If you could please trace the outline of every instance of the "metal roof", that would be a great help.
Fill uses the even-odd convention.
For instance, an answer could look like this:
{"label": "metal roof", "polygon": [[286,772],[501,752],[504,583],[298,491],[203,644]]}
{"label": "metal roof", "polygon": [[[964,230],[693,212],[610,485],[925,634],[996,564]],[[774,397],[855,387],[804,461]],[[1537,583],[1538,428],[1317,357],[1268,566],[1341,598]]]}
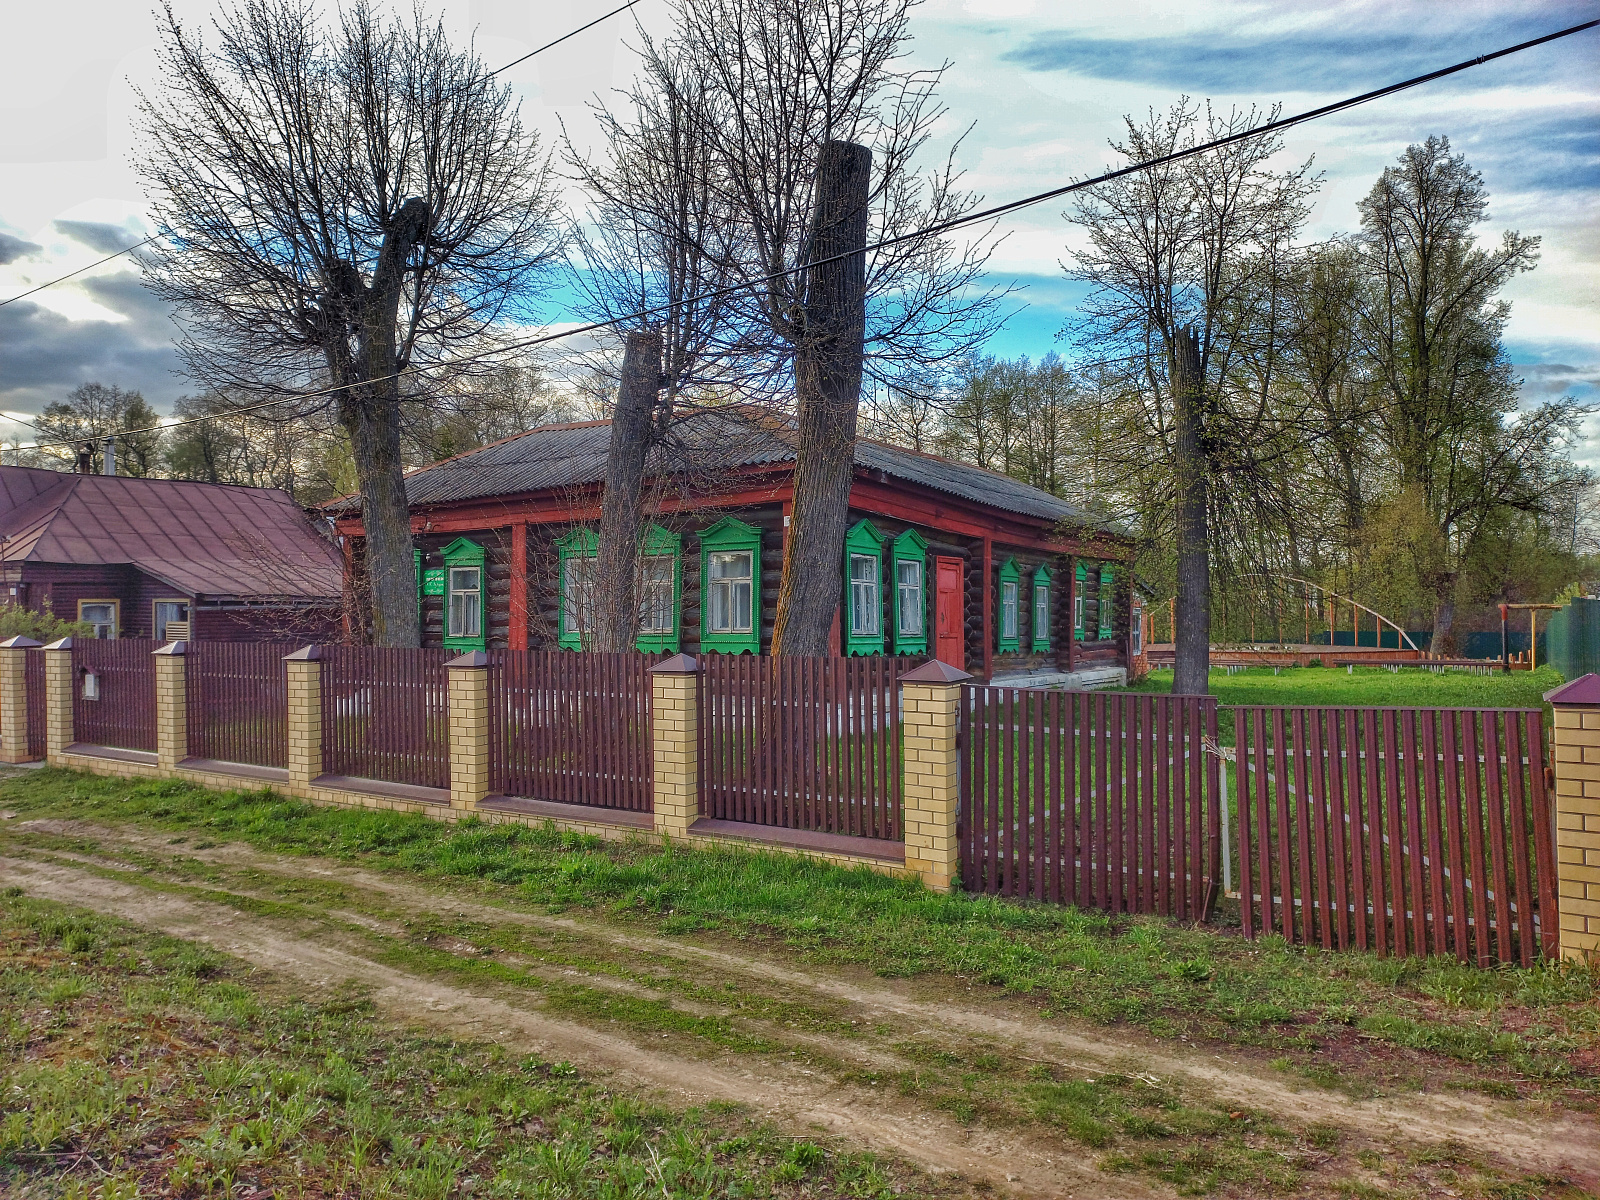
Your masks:
{"label": "metal roof", "polygon": [[[603,481],[610,436],[610,421],[544,426],[411,472],[406,478],[407,502],[416,508],[595,484]],[[1000,473],[895,446],[862,439],[856,443],[856,467],[920,485],[990,507],[1049,521],[1064,520],[1081,526],[1118,534],[1124,531],[1065,500]],[[675,424],[668,444],[653,453],[646,473],[653,475],[686,471],[705,477],[749,467],[794,462],[793,430],[768,412],[755,416],[733,408],[689,415]],[[335,511],[353,513],[357,508],[354,496],[329,504]]]}
{"label": "metal roof", "polygon": [[188,594],[218,599],[333,599],[342,593],[342,565],[336,548],[316,531],[289,495],[281,490],[116,476],[70,474],[34,468],[0,467],[0,561],[88,565],[132,565]]}

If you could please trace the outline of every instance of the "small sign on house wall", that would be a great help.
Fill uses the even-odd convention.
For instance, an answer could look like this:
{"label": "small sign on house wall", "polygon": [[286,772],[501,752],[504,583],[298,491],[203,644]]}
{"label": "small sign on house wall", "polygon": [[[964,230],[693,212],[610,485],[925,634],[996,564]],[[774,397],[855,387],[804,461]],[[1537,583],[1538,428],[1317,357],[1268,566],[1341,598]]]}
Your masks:
{"label": "small sign on house wall", "polygon": [[442,596],[445,592],[445,568],[428,568],[423,571],[422,594],[426,596]]}

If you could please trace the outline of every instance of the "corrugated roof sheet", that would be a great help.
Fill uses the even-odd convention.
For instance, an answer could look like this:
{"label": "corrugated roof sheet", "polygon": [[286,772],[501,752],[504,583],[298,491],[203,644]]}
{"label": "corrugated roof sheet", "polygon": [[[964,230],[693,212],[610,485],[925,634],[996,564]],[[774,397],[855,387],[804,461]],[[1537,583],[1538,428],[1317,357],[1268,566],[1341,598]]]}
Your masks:
{"label": "corrugated roof sheet", "polygon": [[91,565],[128,563],[189,593],[221,599],[331,599],[341,595],[342,567],[336,547],[316,532],[290,496],[281,490],[114,476],[69,474],[32,468],[0,466],[0,555],[4,560]]}
{"label": "corrugated roof sheet", "polygon": [[[406,480],[408,502],[415,508],[594,484],[603,480],[610,435],[609,421],[539,427],[505,440],[411,472]],[[1006,511],[1050,521],[1061,520],[1114,533],[1125,532],[1065,500],[1006,476],[966,464],[877,442],[858,440],[856,466]],[[653,454],[648,473],[657,475],[687,468],[706,476],[746,467],[793,462],[792,432],[765,413],[755,418],[731,410],[693,414],[674,426],[674,443]],[[329,505],[342,513],[355,511],[354,497]]]}

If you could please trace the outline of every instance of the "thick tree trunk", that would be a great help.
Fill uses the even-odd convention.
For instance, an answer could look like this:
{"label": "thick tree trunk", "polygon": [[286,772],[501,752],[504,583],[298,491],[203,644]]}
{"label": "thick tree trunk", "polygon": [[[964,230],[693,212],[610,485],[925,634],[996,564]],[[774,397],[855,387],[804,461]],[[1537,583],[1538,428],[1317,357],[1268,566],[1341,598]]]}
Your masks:
{"label": "thick tree trunk", "polygon": [[1179,331],[1173,349],[1173,367],[1175,523],[1177,550],[1177,591],[1175,621],[1175,673],[1172,691],[1175,695],[1204,695],[1209,689],[1209,645],[1211,631],[1207,473],[1203,441],[1203,383],[1197,333],[1187,328]]}
{"label": "thick tree trunk", "polygon": [[846,528],[863,365],[865,313],[865,260],[871,156],[867,146],[829,141],[820,153],[810,247],[803,332],[797,349],[795,365],[798,438],[792,517],[786,538],[772,653],[786,655],[821,655],[827,653],[829,631],[842,595],[842,552]]}
{"label": "thick tree trunk", "polygon": [[627,336],[617,401],[612,418],[603,492],[596,569],[594,649],[606,652],[625,652],[634,646],[638,624],[638,550],[643,520],[643,478],[654,426],[653,419],[660,392],[662,338],[658,331],[637,331]]}
{"label": "thick tree trunk", "polygon": [[[401,449],[399,360],[397,326],[406,268],[415,245],[425,235],[430,217],[427,203],[414,197],[402,204],[382,244],[370,287],[364,285],[356,268],[348,262],[330,273],[329,287],[340,296],[343,308],[356,316],[359,345],[345,372],[357,382],[343,392],[338,406],[340,422],[350,438],[352,457],[360,486],[365,537],[365,579],[370,601],[373,645],[392,647],[419,647],[418,590]],[[330,362],[344,357],[343,341],[329,345]]]}
{"label": "thick tree trunk", "polygon": [[1443,586],[1436,602],[1432,636],[1429,653],[1447,657],[1456,657],[1458,647],[1453,630],[1454,607],[1454,586],[1455,578],[1452,573]]}

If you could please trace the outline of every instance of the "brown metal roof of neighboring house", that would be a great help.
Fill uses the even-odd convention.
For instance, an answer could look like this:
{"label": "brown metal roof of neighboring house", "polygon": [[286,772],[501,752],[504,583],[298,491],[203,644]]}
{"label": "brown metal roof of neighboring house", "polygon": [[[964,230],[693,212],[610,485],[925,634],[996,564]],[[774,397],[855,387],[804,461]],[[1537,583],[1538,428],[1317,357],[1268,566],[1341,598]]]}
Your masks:
{"label": "brown metal roof of neighboring house", "polygon": [[130,564],[186,593],[216,599],[334,599],[341,594],[342,566],[337,549],[317,532],[290,496],[281,490],[116,476],[70,474],[33,468],[0,467],[0,562],[30,562],[87,565]]}
{"label": "brown metal roof of neighboring house", "polygon": [[[406,478],[407,499],[412,509],[600,483],[603,479],[610,434],[609,420],[539,427],[409,473]],[[914,483],[1004,511],[1119,534],[1126,531],[1053,494],[987,469],[862,438],[856,445],[856,467]],[[654,452],[646,473],[658,475],[688,468],[706,477],[743,468],[794,462],[793,431],[768,413],[754,418],[737,409],[694,413],[674,425],[674,444]],[[355,515],[356,497],[345,497],[326,506],[336,513]]]}

